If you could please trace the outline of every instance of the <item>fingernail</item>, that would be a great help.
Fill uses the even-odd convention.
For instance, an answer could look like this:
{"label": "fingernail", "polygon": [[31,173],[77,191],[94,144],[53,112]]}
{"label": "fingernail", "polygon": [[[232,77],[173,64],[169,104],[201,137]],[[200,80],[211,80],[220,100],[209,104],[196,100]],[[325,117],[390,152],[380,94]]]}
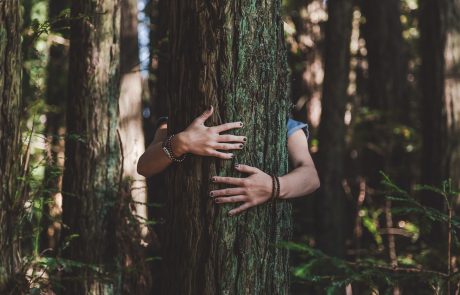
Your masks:
{"label": "fingernail", "polygon": [[239,147],[241,150],[243,148],[243,144],[240,144]]}
{"label": "fingernail", "polygon": [[235,168],[239,168],[239,164],[235,164],[234,166]]}
{"label": "fingernail", "polygon": [[243,141],[246,142],[247,140],[246,136],[245,138],[244,136]]}
{"label": "fingernail", "polygon": [[213,197],[214,193],[212,192],[210,192],[209,195],[211,197]]}
{"label": "fingernail", "polygon": [[233,213],[230,213],[229,211],[228,215],[229,217],[233,216]]}
{"label": "fingernail", "polygon": [[211,104],[210,107],[209,105],[207,109],[209,112],[212,108]]}
{"label": "fingernail", "polygon": [[243,127],[243,122],[238,123],[240,124],[240,127]]}
{"label": "fingernail", "polygon": [[234,155],[232,153],[230,157],[233,158],[234,158]]}
{"label": "fingernail", "polygon": [[218,199],[214,199],[215,203],[220,203],[220,200]]}
{"label": "fingernail", "polygon": [[216,180],[215,176],[214,178],[213,176],[210,180],[212,181],[210,182],[215,182]]}

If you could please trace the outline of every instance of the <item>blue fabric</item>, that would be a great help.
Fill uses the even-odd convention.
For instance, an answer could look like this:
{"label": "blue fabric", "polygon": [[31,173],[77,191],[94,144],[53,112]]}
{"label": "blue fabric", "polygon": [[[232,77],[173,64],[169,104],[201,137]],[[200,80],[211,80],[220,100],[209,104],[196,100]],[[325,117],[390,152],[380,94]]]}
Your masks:
{"label": "blue fabric", "polygon": [[[293,119],[289,118],[287,124],[288,133],[288,137],[298,130],[302,129],[304,132],[308,140],[309,135],[308,124],[297,121]],[[160,117],[157,121],[156,128],[154,129],[156,129],[162,124],[168,121],[168,117]]]}
{"label": "blue fabric", "polygon": [[288,131],[288,137],[298,130],[302,129],[304,132],[308,141],[309,135],[308,124],[297,121],[293,119],[289,118],[288,121],[287,125]]}

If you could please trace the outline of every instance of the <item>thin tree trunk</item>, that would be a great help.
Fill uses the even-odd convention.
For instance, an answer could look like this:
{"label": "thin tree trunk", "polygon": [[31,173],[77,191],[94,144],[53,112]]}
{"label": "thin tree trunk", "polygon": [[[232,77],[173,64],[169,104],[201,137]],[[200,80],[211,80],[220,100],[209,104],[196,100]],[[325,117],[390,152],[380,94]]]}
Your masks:
{"label": "thin tree trunk", "polygon": [[[446,134],[445,125],[446,119],[444,99],[444,74],[445,70],[444,57],[444,52],[446,40],[446,33],[444,28],[445,22],[445,3],[453,0],[424,0],[420,2],[420,22],[422,57],[420,86],[422,90],[422,175],[421,183],[435,185],[440,185],[441,181],[447,177],[444,160],[446,153]],[[443,202],[442,198],[427,196],[425,204],[431,205],[439,209],[443,208]]]}
{"label": "thin tree trunk", "polygon": [[329,17],[326,25],[325,40],[325,73],[323,89],[321,122],[319,129],[319,173],[321,181],[321,187],[317,197],[318,247],[327,254],[343,258],[345,254],[345,234],[344,230],[345,210],[345,195],[342,184],[344,177],[345,139],[345,125],[344,121],[345,107],[348,100],[347,90],[349,82],[349,65],[351,30],[353,7],[353,0],[329,0],[328,5],[328,11]]}
{"label": "thin tree trunk", "polygon": [[69,106],[67,114],[67,132],[65,169],[63,183],[63,220],[65,228],[62,241],[70,240],[70,245],[64,252],[65,258],[84,263],[83,267],[75,268],[64,276],[65,294],[115,294],[120,292],[121,279],[119,273],[121,268],[114,227],[120,222],[118,209],[120,197],[121,162],[120,139],[117,135],[118,121],[119,75],[119,39],[120,9],[118,0],[74,0],[72,4],[72,11],[71,15],[74,19],[71,30],[69,77]]}
{"label": "thin tree trunk", "polygon": [[49,3],[48,18],[52,26],[49,38],[51,42],[49,50],[49,57],[47,69],[48,74],[47,81],[46,103],[49,110],[46,115],[45,133],[47,137],[47,164],[45,169],[44,186],[44,197],[42,226],[41,245],[41,250],[50,249],[55,250],[60,238],[62,206],[62,197],[61,193],[62,185],[62,175],[64,160],[64,156],[65,110],[67,99],[67,93],[68,71],[67,67],[68,61],[68,47],[67,40],[68,36],[67,31],[63,28],[65,24],[63,21],[58,21],[60,14],[69,7],[69,2],[61,0],[51,0]]}
{"label": "thin tree trunk", "polygon": [[20,228],[19,228],[25,201],[23,197],[18,191],[20,191],[18,184],[20,156],[20,134],[19,121],[21,110],[21,81],[22,75],[21,34],[21,19],[19,1],[0,1],[0,294],[19,294],[24,282],[24,276],[21,272]]}
{"label": "thin tree trunk", "polygon": [[192,156],[182,163],[172,166],[168,173],[167,236],[164,247],[161,294],[288,294],[289,281],[288,250],[274,246],[281,241],[290,239],[292,229],[291,218],[291,207],[289,202],[268,203],[251,209],[240,216],[229,218],[227,213],[233,205],[216,206],[208,196],[209,189],[216,188],[208,182],[212,175],[239,176],[234,173],[233,165],[237,162],[255,166],[269,173],[282,174],[287,173],[286,121],[288,113],[286,57],[282,23],[280,15],[280,1],[261,2],[257,1],[191,1],[174,0],[169,3],[170,53],[171,61],[167,72],[170,107],[169,134],[181,131],[210,105],[215,107],[215,114],[207,123],[211,125],[240,120],[246,125],[239,133],[248,135],[248,142],[244,150],[237,153],[234,161],[224,161]]}
{"label": "thin tree trunk", "polygon": [[121,224],[123,229],[119,231],[124,234],[121,239],[124,269],[132,270],[124,272],[124,291],[133,294],[149,294],[151,280],[146,258],[146,249],[142,245],[148,230],[145,224],[147,217],[147,190],[145,178],[137,173],[137,161],[145,150],[145,146],[142,122],[142,81],[140,69],[138,37],[137,0],[121,0],[121,32],[120,55],[121,81],[121,89],[119,102],[120,108],[120,136],[123,147],[123,185],[125,192],[121,197],[126,199],[120,201],[128,207],[123,212],[129,216],[134,216],[137,221],[127,219]]}
{"label": "thin tree trunk", "polygon": [[141,176],[137,173],[137,162],[139,158],[145,150],[145,144],[142,126],[142,81],[140,71],[138,37],[137,24],[137,0],[122,0],[122,12],[121,17],[122,21],[121,32],[121,90],[119,103],[120,105],[120,133],[123,146],[123,179],[129,182],[130,191],[132,198],[135,202],[135,214],[143,220],[147,219],[146,192],[146,185],[145,178]]}

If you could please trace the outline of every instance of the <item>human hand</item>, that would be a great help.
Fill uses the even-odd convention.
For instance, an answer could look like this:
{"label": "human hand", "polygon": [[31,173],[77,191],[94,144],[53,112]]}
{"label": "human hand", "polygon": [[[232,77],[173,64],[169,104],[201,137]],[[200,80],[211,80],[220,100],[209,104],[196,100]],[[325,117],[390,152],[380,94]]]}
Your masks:
{"label": "human hand", "polygon": [[271,199],[273,187],[272,177],[259,169],[248,165],[236,164],[235,169],[240,172],[249,174],[249,176],[245,178],[223,177],[216,176],[212,177],[212,182],[233,185],[236,187],[211,191],[209,196],[213,197],[215,202],[219,204],[242,202],[243,204],[236,208],[229,211],[229,217],[240,213],[252,207],[262,204]]}
{"label": "human hand", "polygon": [[211,156],[223,159],[229,159],[233,158],[233,153],[226,153],[219,151],[222,150],[227,151],[234,150],[238,150],[242,149],[247,139],[245,136],[239,136],[228,134],[221,135],[220,133],[232,129],[244,127],[242,122],[233,122],[211,127],[204,126],[205,121],[213,114],[213,108],[212,106],[193,121],[185,130],[174,137],[172,143],[174,154],[180,156],[185,153],[190,153],[202,156]]}

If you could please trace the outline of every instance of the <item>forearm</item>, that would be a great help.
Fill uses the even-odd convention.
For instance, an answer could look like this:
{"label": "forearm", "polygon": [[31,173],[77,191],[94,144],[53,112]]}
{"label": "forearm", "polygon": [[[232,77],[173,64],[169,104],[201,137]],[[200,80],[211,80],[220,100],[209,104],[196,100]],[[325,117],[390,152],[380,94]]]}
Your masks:
{"label": "forearm", "polygon": [[[159,141],[151,144],[145,152],[140,158],[137,167],[138,173],[146,177],[150,177],[151,176],[159,173],[166,169],[172,162],[166,154],[163,149],[163,141]],[[173,138],[172,143],[173,151],[175,156],[179,157],[186,153],[186,148],[183,142],[180,133]]]}
{"label": "forearm", "polygon": [[313,192],[319,188],[319,180],[317,172],[314,166],[299,166],[287,174],[279,178],[280,182],[280,199],[286,199],[300,197],[307,195]]}

